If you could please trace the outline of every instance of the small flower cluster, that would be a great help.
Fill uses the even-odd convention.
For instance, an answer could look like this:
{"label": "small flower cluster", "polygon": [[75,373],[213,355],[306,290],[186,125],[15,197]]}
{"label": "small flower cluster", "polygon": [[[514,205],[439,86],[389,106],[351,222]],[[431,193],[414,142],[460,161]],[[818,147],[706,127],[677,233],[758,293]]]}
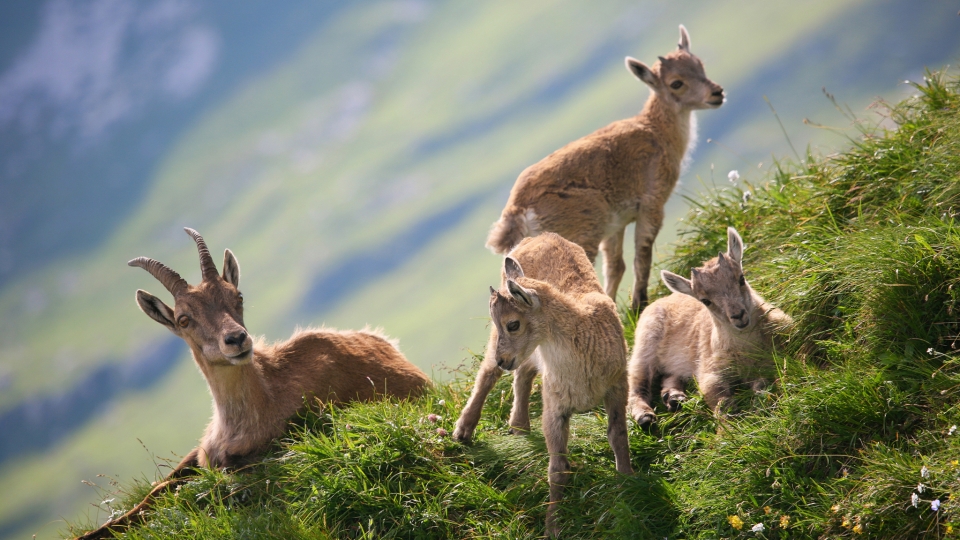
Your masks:
{"label": "small flower cluster", "polygon": [[[845,514],[842,518],[840,523],[841,527],[851,530],[854,534],[859,535],[863,533],[865,529],[864,525],[861,522],[860,516],[852,516],[849,514]],[[834,504],[830,509],[832,514],[839,514],[841,510],[840,504]]]}
{"label": "small flower cluster", "polygon": [[[910,496],[910,503],[913,508],[918,508],[921,501],[920,494],[923,494],[928,487],[921,482],[920,482]],[[941,505],[941,500],[938,498],[930,501],[930,509],[934,512],[939,512]],[[930,471],[925,464],[920,468],[920,475],[922,479],[930,478]],[[956,426],[952,426],[948,434],[951,435],[956,431]],[[959,460],[950,461],[953,466],[957,466]]]}
{"label": "small flower cluster", "polygon": [[[734,530],[742,531],[746,524],[740,516],[735,514],[727,516],[727,521]],[[780,529],[788,529],[791,522],[791,516],[782,513],[774,524],[775,528],[778,524]],[[754,533],[761,533],[767,530],[766,525],[761,521],[751,526],[749,530]],[[770,516],[774,516],[774,511],[772,507],[765,505],[762,509],[765,515]]]}
{"label": "small flower cluster", "polygon": [[[430,423],[435,424],[439,423],[443,421],[443,417],[434,413],[429,413],[425,418],[421,418],[419,422],[422,424],[425,420]],[[437,435],[441,437],[445,437],[449,434],[447,430],[442,427],[437,427],[435,431]],[[445,403],[444,400],[439,400],[437,404],[442,405]]]}

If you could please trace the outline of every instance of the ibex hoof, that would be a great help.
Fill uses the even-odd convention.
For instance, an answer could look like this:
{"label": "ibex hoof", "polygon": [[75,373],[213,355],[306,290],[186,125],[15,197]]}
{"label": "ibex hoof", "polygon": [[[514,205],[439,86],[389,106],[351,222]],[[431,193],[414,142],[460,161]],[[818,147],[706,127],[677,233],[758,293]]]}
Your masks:
{"label": "ibex hoof", "polygon": [[636,414],[634,418],[638,426],[642,428],[647,428],[656,422],[656,415],[652,412],[643,412],[645,413]]}
{"label": "ibex hoof", "polygon": [[508,432],[512,435],[525,435],[529,434],[530,430],[529,426],[525,427],[519,426],[511,426]]}
{"label": "ibex hoof", "polygon": [[460,426],[457,426],[453,434],[453,439],[459,442],[464,443],[469,443],[472,438],[472,430],[468,430]]}
{"label": "ibex hoof", "polygon": [[687,399],[686,395],[680,393],[675,394],[663,395],[663,400],[669,412],[675,412],[679,410],[682,403]]}

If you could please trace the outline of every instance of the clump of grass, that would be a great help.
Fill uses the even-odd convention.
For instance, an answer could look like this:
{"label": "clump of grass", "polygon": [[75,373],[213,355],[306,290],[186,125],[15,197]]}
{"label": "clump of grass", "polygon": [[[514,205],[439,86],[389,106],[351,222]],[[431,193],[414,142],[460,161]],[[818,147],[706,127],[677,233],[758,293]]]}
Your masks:
{"label": "clump of grass", "polygon": [[[685,220],[687,229],[665,267],[683,274],[725,248],[725,227],[735,225],[748,244],[744,265],[754,287],[796,319],[785,348],[774,355],[780,380],[770,393],[738,396],[743,413],[718,421],[695,393],[678,413],[664,413],[650,433],[633,428],[630,441],[635,476],[625,477],[615,473],[602,410],[573,417],[569,457],[575,463],[559,514],[565,536],[574,538],[863,537],[917,538],[950,536],[960,524],[956,494],[960,491],[960,357],[957,353],[960,263],[960,86],[941,74],[929,73],[915,97],[891,109],[898,130],[867,132],[844,153],[824,158],[808,155],[802,163],[782,163],[766,182],[705,193]],[[547,496],[545,444],[534,419],[533,433],[525,437],[507,435],[506,421],[512,400],[509,376],[498,382],[485,406],[474,444],[463,446],[448,436],[469,392],[473,371],[468,371],[419,400],[334,407],[304,416],[267,459],[233,474],[209,470],[160,500],[146,523],[125,533],[128,538],[532,538],[542,536]],[[130,507],[145,488],[135,485],[126,503]],[[635,318],[622,309],[630,340]]]}

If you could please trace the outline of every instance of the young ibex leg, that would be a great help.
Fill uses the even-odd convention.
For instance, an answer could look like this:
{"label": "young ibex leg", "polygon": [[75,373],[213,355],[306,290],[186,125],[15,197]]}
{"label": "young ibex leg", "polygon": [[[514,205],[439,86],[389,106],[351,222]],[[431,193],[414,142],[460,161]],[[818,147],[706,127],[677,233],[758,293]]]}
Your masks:
{"label": "young ibex leg", "polygon": [[686,380],[679,376],[663,377],[662,384],[661,397],[668,410],[673,413],[679,410],[681,403],[687,399],[685,392]]}
{"label": "young ibex leg", "polygon": [[733,411],[734,407],[731,388],[720,374],[702,374],[697,382],[699,386],[705,402],[717,416],[722,416]]}
{"label": "young ibex leg", "polygon": [[156,497],[184,482],[195,473],[194,469],[198,466],[198,456],[199,448],[195,448],[186,456],[181,461],[165,479],[153,487],[143,500],[126,513],[105,523],[99,528],[79,536],[76,540],[96,540],[114,537],[114,532],[127,528],[143,521],[145,511],[151,507]]}
{"label": "young ibex leg", "polygon": [[622,228],[619,232],[603,240],[600,245],[600,249],[603,254],[603,261],[604,283],[606,294],[616,301],[616,295],[624,273],[626,268],[623,258],[623,249],[624,231]]}
{"label": "young ibex leg", "polygon": [[626,413],[627,389],[624,383],[609,390],[605,397],[605,406],[608,417],[608,427],[607,434],[609,443],[614,453],[617,472],[624,474],[632,474],[633,470],[630,462],[628,434],[627,430]]}
{"label": "young ibex leg", "polygon": [[[629,413],[640,427],[647,427],[656,422],[656,416],[652,404],[652,387],[654,375],[653,366],[656,362],[647,358],[638,362],[632,361],[630,367],[630,392],[627,407]],[[644,343],[638,341],[638,347],[645,347]]]}
{"label": "young ibex leg", "polygon": [[635,247],[636,251],[634,264],[635,276],[631,308],[634,312],[638,313],[646,307],[648,301],[647,290],[652,261],[652,251],[654,242],[662,225],[663,217],[663,208],[645,207],[636,223],[635,234]]}
{"label": "young ibex leg", "polygon": [[458,420],[453,435],[454,439],[463,442],[467,442],[471,440],[481,415],[483,405],[492,388],[502,375],[502,370],[497,366],[495,357],[497,336],[494,330],[487,346],[486,352],[477,374],[471,395]]}
{"label": "young ibex leg", "polygon": [[548,536],[555,538],[559,533],[559,528],[557,524],[556,511],[569,475],[570,467],[567,456],[568,452],[569,422],[572,411],[563,411],[558,409],[557,404],[549,402],[548,394],[544,393],[543,431],[549,456],[548,474],[549,486],[549,500],[546,518],[546,531]]}
{"label": "young ibex leg", "polygon": [[539,350],[537,350],[515,370],[513,388],[514,400],[509,422],[511,434],[524,434],[530,432],[529,403],[533,382],[539,371]]}

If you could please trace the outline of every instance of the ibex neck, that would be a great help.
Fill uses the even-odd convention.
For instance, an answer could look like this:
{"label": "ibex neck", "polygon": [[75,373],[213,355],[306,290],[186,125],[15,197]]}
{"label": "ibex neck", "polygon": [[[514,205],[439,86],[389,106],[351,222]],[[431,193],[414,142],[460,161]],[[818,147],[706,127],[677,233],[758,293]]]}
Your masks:
{"label": "ibex neck", "polygon": [[545,287],[538,290],[541,302],[541,314],[544,318],[544,326],[547,330],[547,339],[554,342],[559,342],[572,339],[575,334],[577,323],[581,315],[579,307],[570,297],[551,287]]}
{"label": "ibex neck", "polygon": [[262,374],[256,360],[257,351],[253,350],[254,360],[241,365],[213,365],[197,361],[206,379],[214,402],[215,416],[219,418],[224,427],[237,431],[252,427],[259,422],[262,412],[269,409],[269,398]]}
{"label": "ibex neck", "polygon": [[662,140],[668,143],[675,151],[687,152],[688,148],[695,139],[695,121],[692,115],[693,111],[685,108],[680,108],[655,92],[651,92],[650,96],[646,102],[638,117],[649,126],[655,127]]}

